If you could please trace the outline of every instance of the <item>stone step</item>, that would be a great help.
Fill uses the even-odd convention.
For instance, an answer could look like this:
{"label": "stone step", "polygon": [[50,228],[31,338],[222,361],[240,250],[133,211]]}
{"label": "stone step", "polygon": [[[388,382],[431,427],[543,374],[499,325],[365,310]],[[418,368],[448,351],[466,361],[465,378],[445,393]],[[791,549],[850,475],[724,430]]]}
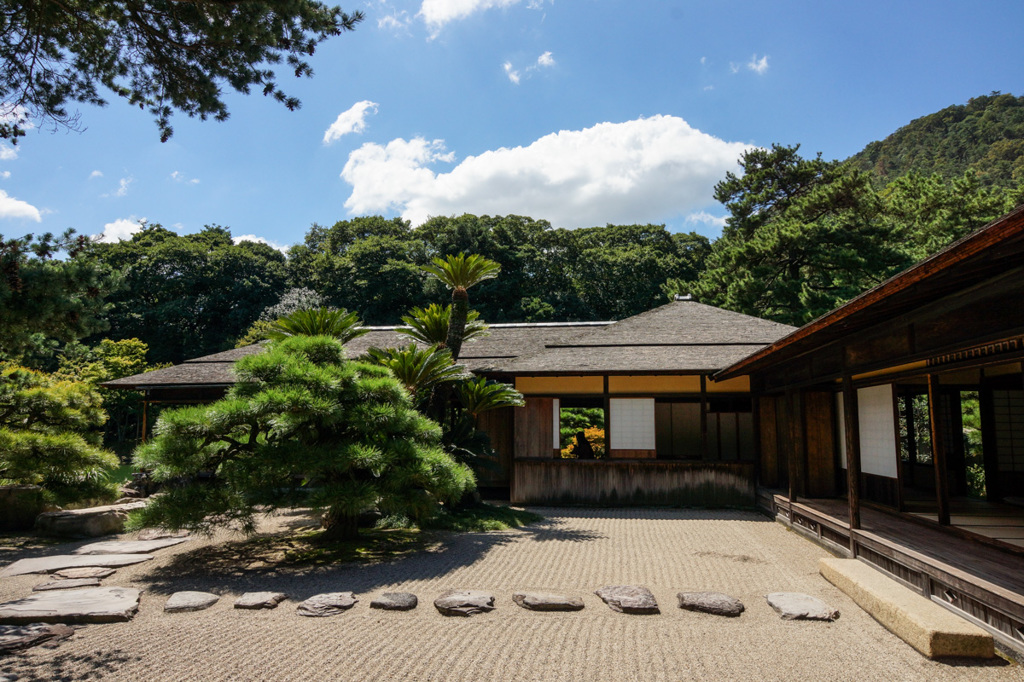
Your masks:
{"label": "stone step", "polygon": [[819,563],[819,570],[822,576],[848,595],[871,616],[922,654],[930,658],[956,657],[991,658],[995,656],[993,637],[980,628],[900,584],[864,562],[854,559],[822,558]]}

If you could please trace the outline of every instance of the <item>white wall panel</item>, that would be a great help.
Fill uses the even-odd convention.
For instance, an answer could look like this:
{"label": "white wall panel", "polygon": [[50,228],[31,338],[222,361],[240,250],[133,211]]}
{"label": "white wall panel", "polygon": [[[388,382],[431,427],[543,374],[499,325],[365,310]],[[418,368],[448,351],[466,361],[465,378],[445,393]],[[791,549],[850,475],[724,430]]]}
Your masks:
{"label": "white wall panel", "polygon": [[656,446],[655,417],[655,402],[653,398],[641,398],[639,399],[610,399],[610,415],[611,440],[610,449],[649,450],[655,450]]}
{"label": "white wall panel", "polygon": [[860,443],[862,472],[892,478],[898,478],[898,460],[893,385],[882,385],[859,389],[858,394]]}

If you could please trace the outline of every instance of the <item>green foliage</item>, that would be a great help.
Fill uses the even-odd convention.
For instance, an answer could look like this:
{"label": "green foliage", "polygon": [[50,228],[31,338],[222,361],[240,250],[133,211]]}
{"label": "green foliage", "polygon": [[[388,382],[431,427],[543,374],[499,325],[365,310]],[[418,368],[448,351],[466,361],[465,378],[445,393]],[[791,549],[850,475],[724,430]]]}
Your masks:
{"label": "green foliage", "polygon": [[[103,297],[117,286],[117,277],[106,267],[76,257],[88,246],[88,239],[69,230],[58,238],[49,233],[36,237],[32,235],[5,240],[0,234],[0,359],[20,360],[50,340],[68,342],[107,328],[102,316],[106,309]],[[58,258],[65,253],[69,258]]]}
{"label": "green foliage", "polygon": [[[441,347],[446,347],[451,311],[451,305],[443,306],[433,303],[423,308],[414,308],[400,320],[409,327],[396,329],[398,333],[425,344]],[[480,321],[478,312],[470,309],[467,314],[466,324],[463,336],[463,342],[481,338],[487,335],[487,325]]]}
{"label": "green foliage", "polygon": [[0,364],[0,482],[42,486],[51,500],[60,504],[95,498],[111,498],[113,491],[106,478],[106,471],[118,465],[117,457],[100,448],[100,428],[106,419],[98,393],[89,384],[64,380],[40,372],[9,364]]}
{"label": "green foliage", "polygon": [[271,340],[279,340],[293,336],[329,336],[337,339],[343,344],[368,332],[362,325],[357,313],[326,308],[298,310],[277,320],[267,329],[267,337]]}
{"label": "green foliage", "polygon": [[165,491],[134,519],[133,524],[204,530],[226,523],[253,532],[255,515],[263,509],[306,504],[322,511],[329,535],[354,536],[356,514],[375,505],[386,513],[422,518],[432,513],[438,502],[456,501],[474,482],[472,472],[452,460],[439,446],[440,428],[414,410],[406,390],[382,366],[346,361],[340,341],[326,336],[294,336],[272,344],[266,353],[245,357],[235,365],[239,381],[220,402],[165,412],[156,425],[154,438],[136,451],[135,465],[151,471],[155,480],[165,482]]}
{"label": "green foliage", "polygon": [[243,335],[235,341],[234,348],[240,348],[252,345],[269,339],[269,334],[274,323],[269,321],[261,320],[256,320]]}
{"label": "green foliage", "polygon": [[287,284],[286,259],[282,253],[265,245],[247,241],[234,245],[229,229],[210,225],[197,234],[181,236],[156,224],[148,224],[129,240],[111,244],[93,244],[83,256],[121,273],[124,287],[107,298],[111,305],[106,317],[110,325],[109,337],[115,339],[136,338],[149,345],[151,361],[180,363],[184,360],[218,352],[231,347],[231,340],[242,336],[265,309],[278,301]]}
{"label": "green foliage", "polygon": [[457,384],[455,390],[456,397],[459,403],[468,414],[475,418],[482,412],[507,407],[523,406],[525,403],[522,395],[511,386],[507,384],[487,379],[483,377],[477,377],[468,379]]}
{"label": "green foliage", "polygon": [[370,361],[385,367],[399,380],[421,409],[425,406],[431,392],[438,384],[467,380],[472,376],[463,366],[453,363],[449,350],[436,347],[418,348],[415,343],[403,348],[370,348],[367,354]]}
{"label": "green foliage", "polygon": [[569,446],[578,432],[593,428],[604,429],[604,408],[560,408],[560,444],[563,449]]}
{"label": "green foliage", "polygon": [[38,119],[73,128],[78,116],[66,108],[75,102],[104,105],[103,88],[154,115],[163,141],[171,137],[170,117],[175,110],[194,118],[224,120],[229,116],[222,94],[225,86],[247,95],[254,87],[293,110],[301,103],[278,88],[272,66],[283,61],[297,77],[313,75],[306,59],[324,39],[354,28],[363,17],[360,11],[350,15],[315,0],[247,0],[236,3],[213,0],[106,0],[102,2],[4,2],[0,50],[0,98],[6,110],[18,114],[19,119],[0,128],[0,137],[17,137],[28,119]]}
{"label": "green foliage", "polygon": [[1018,188],[1024,181],[1024,98],[994,92],[989,95],[970,99],[966,105],[954,105],[915,120],[899,129],[884,140],[870,143],[860,152],[849,159],[853,166],[872,173],[883,186],[911,172],[927,176],[937,174],[946,179],[958,178],[969,172],[985,187]]}
{"label": "green foliage", "polygon": [[434,258],[431,264],[421,268],[451,290],[452,301],[449,313],[449,322],[445,346],[451,352],[453,360],[459,359],[469,320],[468,289],[490,279],[496,278],[501,269],[500,265],[477,254],[468,255],[461,253],[457,255],[450,255],[445,258]]}
{"label": "green foliage", "polygon": [[[508,530],[525,526],[543,520],[541,515],[519,508],[482,503],[453,510],[439,509],[437,514],[428,518],[419,525],[422,529],[462,532],[483,532]],[[378,522],[378,528],[404,528],[409,526],[409,521],[401,517],[387,517]]]}

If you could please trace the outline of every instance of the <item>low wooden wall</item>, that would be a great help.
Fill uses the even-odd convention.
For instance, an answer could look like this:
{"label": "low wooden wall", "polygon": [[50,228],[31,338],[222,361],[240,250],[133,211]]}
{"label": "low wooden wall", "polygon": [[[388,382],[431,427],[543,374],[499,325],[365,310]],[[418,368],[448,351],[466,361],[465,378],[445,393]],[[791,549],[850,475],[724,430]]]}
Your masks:
{"label": "low wooden wall", "polygon": [[710,507],[753,507],[755,502],[754,462],[699,462],[632,460],[585,460],[529,458],[514,460],[514,478],[511,494],[513,502],[527,504],[552,504],[557,505],[590,504],[616,506],[643,505],[664,505]]}

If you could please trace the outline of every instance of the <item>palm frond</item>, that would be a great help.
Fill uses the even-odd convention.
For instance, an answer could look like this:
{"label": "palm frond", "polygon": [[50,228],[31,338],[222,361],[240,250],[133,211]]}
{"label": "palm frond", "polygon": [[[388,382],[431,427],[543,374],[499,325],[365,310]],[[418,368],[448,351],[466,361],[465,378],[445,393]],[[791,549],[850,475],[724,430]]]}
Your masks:
{"label": "palm frond", "polygon": [[293,336],[330,336],[336,338],[343,344],[368,332],[363,326],[356,312],[350,312],[344,309],[334,309],[323,307],[314,309],[300,309],[275,321],[267,330],[267,339],[279,340]]}

